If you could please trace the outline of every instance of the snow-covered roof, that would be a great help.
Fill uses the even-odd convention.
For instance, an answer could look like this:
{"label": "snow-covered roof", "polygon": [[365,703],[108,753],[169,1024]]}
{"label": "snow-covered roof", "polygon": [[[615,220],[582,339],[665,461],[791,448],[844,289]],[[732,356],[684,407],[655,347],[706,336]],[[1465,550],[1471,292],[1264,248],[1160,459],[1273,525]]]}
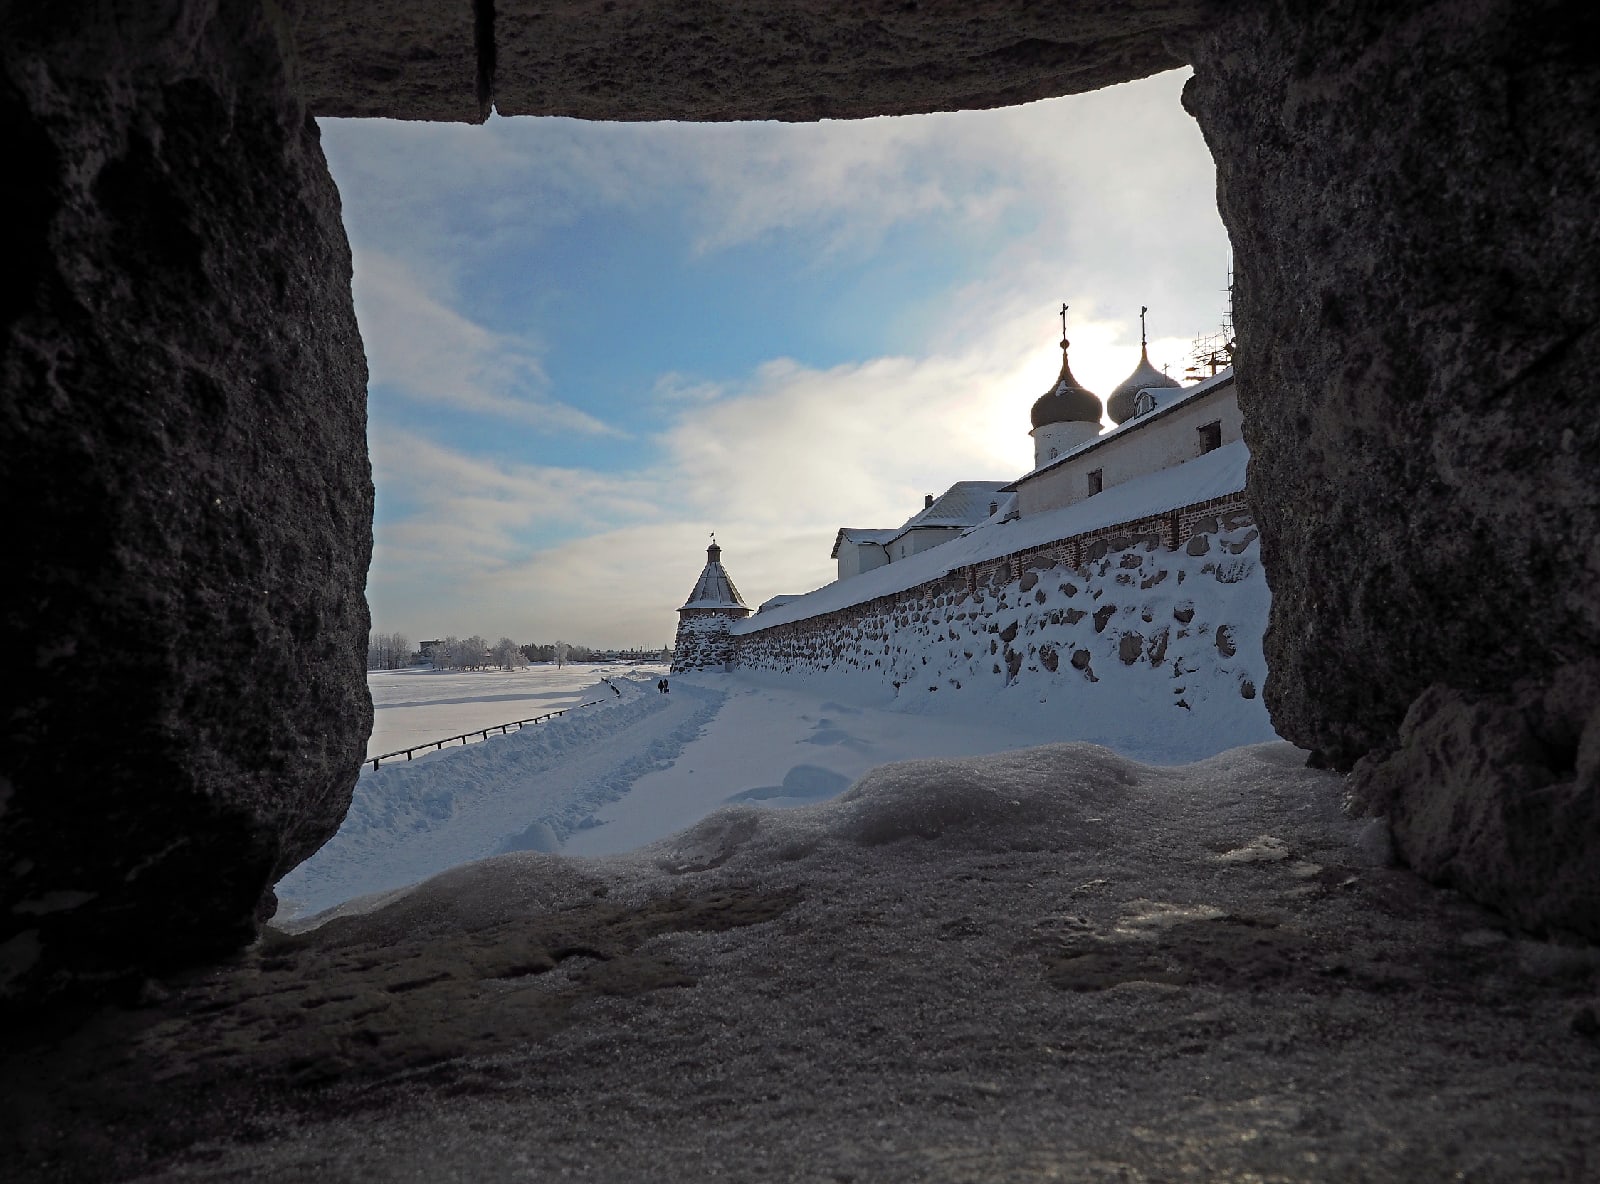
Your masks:
{"label": "snow-covered roof", "polygon": [[814,616],[896,593],[945,575],[951,571],[1097,529],[1154,515],[1177,507],[1243,490],[1249,454],[1244,441],[1236,441],[1176,466],[1112,486],[1096,496],[1054,510],[1006,521],[1003,512],[949,542],[856,576],[830,583],[788,604],[733,625],[732,633],[745,633]]}
{"label": "snow-covered roof", "polygon": [[882,546],[887,544],[900,533],[899,528],[839,528],[830,557],[837,559],[841,545],[848,542],[855,545],[870,544]]}
{"label": "snow-covered roof", "polygon": [[799,599],[803,594],[781,594],[770,598],[762,603],[757,609],[757,613],[766,612]]}
{"label": "snow-covered roof", "polygon": [[954,484],[946,492],[905,522],[892,538],[914,529],[925,527],[947,527],[964,528],[977,525],[989,517],[991,503],[1000,500],[997,495],[1008,484],[1003,481],[962,481]]}
{"label": "snow-covered roof", "polygon": [[1008,484],[1002,481],[961,481],[955,483],[944,493],[909,518],[898,528],[877,529],[867,528],[839,528],[830,557],[837,559],[843,543],[886,546],[913,530],[921,528],[966,529],[985,521],[991,514],[990,503],[1006,500],[1001,492]]}
{"label": "snow-covered roof", "polygon": [[[1131,432],[1136,431],[1196,399],[1232,385],[1234,380],[1234,368],[1230,367],[1191,387],[1174,390],[1165,402],[1159,402],[1151,412],[1129,419],[1038,467],[1004,487],[1008,491],[1014,490],[1027,481],[1063,465]],[[1160,392],[1152,392],[1159,400]]]}
{"label": "snow-covered roof", "polygon": [[681,609],[708,609],[723,608],[748,610],[738,591],[720,562],[721,548],[714,541],[707,549],[707,561],[693,590]]}

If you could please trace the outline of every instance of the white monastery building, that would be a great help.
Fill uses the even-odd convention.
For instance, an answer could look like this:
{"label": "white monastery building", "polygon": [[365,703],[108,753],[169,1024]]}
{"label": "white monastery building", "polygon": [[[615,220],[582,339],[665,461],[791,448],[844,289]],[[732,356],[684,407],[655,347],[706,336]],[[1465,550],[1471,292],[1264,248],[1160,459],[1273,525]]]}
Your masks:
{"label": "white monastery building", "polygon": [[[1089,531],[1111,529],[1115,523],[1160,518],[1174,548],[1190,520],[1225,505],[1248,514],[1242,499],[1247,452],[1231,366],[1187,387],[1151,365],[1141,308],[1141,353],[1135,369],[1104,401],[1077,381],[1071,372],[1063,306],[1062,364],[1054,383],[1030,407],[1034,468],[1014,481],[959,481],[939,496],[926,495],[923,507],[896,528],[839,528],[831,551],[839,572],[835,583],[802,596],[779,596],[762,604],[758,620],[743,621],[751,615],[720,563],[721,550],[713,540],[699,581],[681,610],[674,669],[718,667],[733,659],[737,636],[789,620],[840,607],[866,596],[891,593],[944,572]],[[1116,496],[1091,501],[1113,489]]]}
{"label": "white monastery building", "polygon": [[991,517],[1002,507],[1009,508],[1014,500],[1009,493],[1002,493],[1007,483],[1000,481],[962,481],[952,485],[942,496],[926,495],[923,508],[897,528],[879,529],[839,528],[831,557],[838,561],[838,579],[846,579],[895,561],[905,559],[948,541]]}
{"label": "white monastery building", "polygon": [[[1034,469],[1013,482],[965,481],[956,483],[942,497],[927,496],[924,508],[896,529],[840,528],[831,555],[838,563],[838,580],[850,579],[890,563],[901,561],[957,538],[985,522],[1026,518],[1080,502],[1115,486],[1173,468],[1242,439],[1241,422],[1231,367],[1187,388],[1150,363],[1141,308],[1141,354],[1134,371],[1103,401],[1074,378],[1069,364],[1069,343],[1063,331],[1061,369],[1053,385],[1031,405],[1031,434],[1034,444]],[[1114,426],[1102,430],[1106,417]]]}

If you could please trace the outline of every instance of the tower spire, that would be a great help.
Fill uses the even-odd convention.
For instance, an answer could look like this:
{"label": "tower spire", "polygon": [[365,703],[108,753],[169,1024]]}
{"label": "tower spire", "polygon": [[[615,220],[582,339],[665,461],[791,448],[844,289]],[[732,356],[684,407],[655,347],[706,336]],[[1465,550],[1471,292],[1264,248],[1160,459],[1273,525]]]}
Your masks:
{"label": "tower spire", "polygon": [[1145,318],[1149,308],[1145,306],[1141,306],[1140,319],[1141,317],[1141,343],[1142,351],[1147,345],[1146,322]]}
{"label": "tower spire", "polygon": [[1061,307],[1060,314],[1062,325],[1062,334],[1061,345],[1064,351],[1068,348],[1069,343],[1067,337],[1066,322],[1069,305],[1064,302]]}

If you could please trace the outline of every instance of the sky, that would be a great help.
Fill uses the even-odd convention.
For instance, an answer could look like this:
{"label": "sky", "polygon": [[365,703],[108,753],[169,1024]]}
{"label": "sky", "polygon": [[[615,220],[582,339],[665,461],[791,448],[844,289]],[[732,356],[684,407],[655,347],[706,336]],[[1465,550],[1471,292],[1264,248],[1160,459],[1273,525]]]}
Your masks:
{"label": "sky", "polygon": [[669,642],[714,530],[729,573],[752,608],[772,595],[810,591],[835,577],[830,551],[838,527],[895,527],[957,480],[1010,480],[1031,468],[1028,410],[1059,371],[1060,305],[1066,301],[1074,375],[1103,396],[1138,363],[1140,305],[1148,305],[1151,361],[1181,377],[1195,337],[1218,332],[1226,310],[1228,242],[1216,211],[1214,168],[1199,132],[1178,101],[1186,70],[1100,91],[1000,110],[805,124],[627,124],[521,117],[473,125],[322,119],[323,144],[340,191],[354,256],[354,298],[369,365],[369,436],[377,495],[374,558],[367,589],[375,629],[420,640],[449,635],[659,648]]}

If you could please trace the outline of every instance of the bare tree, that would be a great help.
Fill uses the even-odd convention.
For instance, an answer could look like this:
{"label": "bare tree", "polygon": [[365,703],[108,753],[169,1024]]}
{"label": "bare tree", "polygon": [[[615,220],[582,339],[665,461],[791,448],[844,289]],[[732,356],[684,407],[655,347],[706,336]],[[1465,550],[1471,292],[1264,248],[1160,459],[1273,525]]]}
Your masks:
{"label": "bare tree", "polygon": [[368,669],[392,670],[403,668],[409,664],[411,656],[410,642],[402,633],[373,633],[369,638]]}
{"label": "bare tree", "polygon": [[461,668],[474,670],[481,669],[489,663],[489,646],[487,641],[480,635],[475,634],[462,641],[462,655]]}
{"label": "bare tree", "polygon": [[437,642],[433,649],[432,661],[435,668],[455,668],[458,663],[462,643],[459,638],[452,635]]}
{"label": "bare tree", "polygon": [[514,670],[522,654],[517,645],[508,637],[502,637],[495,645],[492,652],[495,663],[503,670]]}
{"label": "bare tree", "polygon": [[570,646],[564,641],[558,640],[555,644],[555,659],[559,669],[563,667],[570,651]]}

